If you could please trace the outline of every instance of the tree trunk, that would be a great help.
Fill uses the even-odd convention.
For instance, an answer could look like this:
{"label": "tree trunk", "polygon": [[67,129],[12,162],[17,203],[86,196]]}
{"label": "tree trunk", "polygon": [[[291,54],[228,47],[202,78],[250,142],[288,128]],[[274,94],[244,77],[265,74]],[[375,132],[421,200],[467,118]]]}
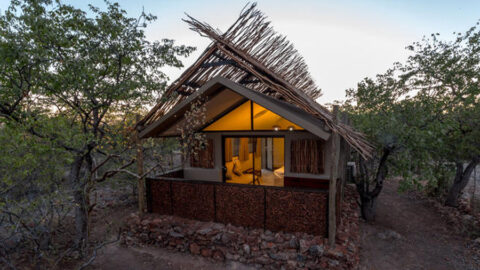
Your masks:
{"label": "tree trunk", "polygon": [[373,222],[375,219],[375,215],[376,197],[365,196],[361,196],[361,212],[362,218],[363,218],[368,222]]}
{"label": "tree trunk", "polygon": [[75,245],[78,250],[82,251],[86,244],[87,238],[87,224],[88,222],[87,211],[85,203],[84,184],[81,178],[81,168],[83,164],[84,159],[84,155],[78,155],[75,159],[71,166],[70,175],[70,182],[72,186],[73,191],[75,220]]}
{"label": "tree trunk", "polygon": [[[145,189],[145,181],[143,177],[141,177],[137,180],[138,190],[138,210],[141,217],[144,213],[146,209],[145,204],[146,206]],[[143,149],[142,142],[139,136],[139,132],[140,131],[136,130],[135,139],[137,151],[137,172],[139,176],[142,176],[144,173],[143,153]],[[136,119],[138,123],[141,120],[140,115],[136,115]]]}
{"label": "tree trunk", "polygon": [[[359,174],[356,180],[356,185],[361,201],[361,212],[362,216],[367,222],[371,222],[375,220],[375,206],[376,200],[380,193],[383,188],[383,183],[387,175],[388,171],[387,160],[389,156],[395,147],[391,147],[385,147],[381,158],[376,169],[375,177],[372,181],[368,172],[367,167],[364,160],[360,158],[360,159],[357,165],[358,167]],[[375,184],[373,190],[370,190],[370,180]]]}
{"label": "tree trunk", "polygon": [[458,200],[461,194],[461,193],[468,183],[470,179],[472,173],[474,169],[480,161],[480,157],[478,156],[472,159],[465,169],[462,162],[457,162],[457,169],[454,181],[450,189],[445,202],[445,205],[453,207],[458,207]]}

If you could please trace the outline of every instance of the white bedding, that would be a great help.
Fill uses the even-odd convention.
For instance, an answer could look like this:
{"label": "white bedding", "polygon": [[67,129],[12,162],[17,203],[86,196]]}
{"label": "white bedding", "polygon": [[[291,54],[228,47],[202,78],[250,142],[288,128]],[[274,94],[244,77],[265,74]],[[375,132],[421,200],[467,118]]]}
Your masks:
{"label": "white bedding", "polygon": [[283,177],[284,175],[284,166],[283,166],[279,168],[275,170],[274,169],[274,173],[276,177]]}

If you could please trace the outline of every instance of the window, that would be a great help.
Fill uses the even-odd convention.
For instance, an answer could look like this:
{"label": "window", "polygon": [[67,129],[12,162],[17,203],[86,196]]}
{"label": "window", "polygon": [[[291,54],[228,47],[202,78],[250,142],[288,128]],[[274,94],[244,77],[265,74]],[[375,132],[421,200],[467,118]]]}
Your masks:
{"label": "window", "polygon": [[276,114],[269,110],[253,102],[253,130],[276,130],[274,131],[282,130],[304,130],[301,127],[291,122],[277,114]]}
{"label": "window", "polygon": [[284,137],[228,137],[224,139],[224,169],[225,167],[224,175],[226,183],[274,186],[284,186]]}
{"label": "window", "polygon": [[226,131],[247,130],[251,130],[251,108],[250,101],[247,101],[230,112],[217,120],[205,128],[204,131]]}
{"label": "window", "polygon": [[221,117],[204,129],[204,131],[249,131],[253,130],[262,131],[268,131],[275,130],[273,131],[298,130],[303,130],[303,128],[259,105],[251,101],[247,101],[234,109],[232,111]]}

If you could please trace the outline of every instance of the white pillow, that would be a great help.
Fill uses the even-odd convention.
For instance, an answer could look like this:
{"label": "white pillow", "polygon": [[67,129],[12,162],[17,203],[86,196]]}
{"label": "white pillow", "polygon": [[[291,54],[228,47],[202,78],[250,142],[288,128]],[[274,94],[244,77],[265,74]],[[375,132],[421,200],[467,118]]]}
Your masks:
{"label": "white pillow", "polygon": [[233,158],[233,166],[232,171],[235,175],[240,176],[242,175],[242,171],[240,162],[238,158],[236,157],[237,158]]}

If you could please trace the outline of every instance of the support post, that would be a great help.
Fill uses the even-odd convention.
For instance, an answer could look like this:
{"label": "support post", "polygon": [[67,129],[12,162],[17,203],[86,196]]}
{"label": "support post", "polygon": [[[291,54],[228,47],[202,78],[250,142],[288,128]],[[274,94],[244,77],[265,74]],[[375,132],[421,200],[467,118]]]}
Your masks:
{"label": "support post", "polygon": [[[340,203],[342,203],[344,199],[344,193],[347,177],[347,164],[350,158],[350,147],[348,143],[347,143],[345,139],[341,138],[340,141],[340,153],[339,158],[338,177],[341,183],[339,184],[340,189],[339,193],[340,195]],[[341,113],[341,123],[346,125],[350,125],[350,122],[347,113]],[[342,205],[337,206],[337,218],[341,216]],[[341,220],[340,223],[341,225]]]}
{"label": "support post", "polygon": [[[143,151],[142,143],[140,138],[138,128],[135,132],[135,140],[137,151],[136,159],[137,161],[137,175],[141,176],[144,174]],[[141,178],[138,178],[138,206],[139,214],[142,215],[145,211],[145,184],[144,177],[140,177]],[[139,122],[140,120],[140,115],[136,115],[136,121]]]}
{"label": "support post", "polygon": [[[340,151],[340,138],[337,132],[332,132],[331,139],[331,162],[330,175],[329,190],[328,229],[328,239],[330,247],[335,247],[336,229],[336,190],[337,186],[338,170]],[[334,118],[334,123],[337,124],[338,122],[338,114],[339,110],[338,106],[334,106],[333,110]]]}

